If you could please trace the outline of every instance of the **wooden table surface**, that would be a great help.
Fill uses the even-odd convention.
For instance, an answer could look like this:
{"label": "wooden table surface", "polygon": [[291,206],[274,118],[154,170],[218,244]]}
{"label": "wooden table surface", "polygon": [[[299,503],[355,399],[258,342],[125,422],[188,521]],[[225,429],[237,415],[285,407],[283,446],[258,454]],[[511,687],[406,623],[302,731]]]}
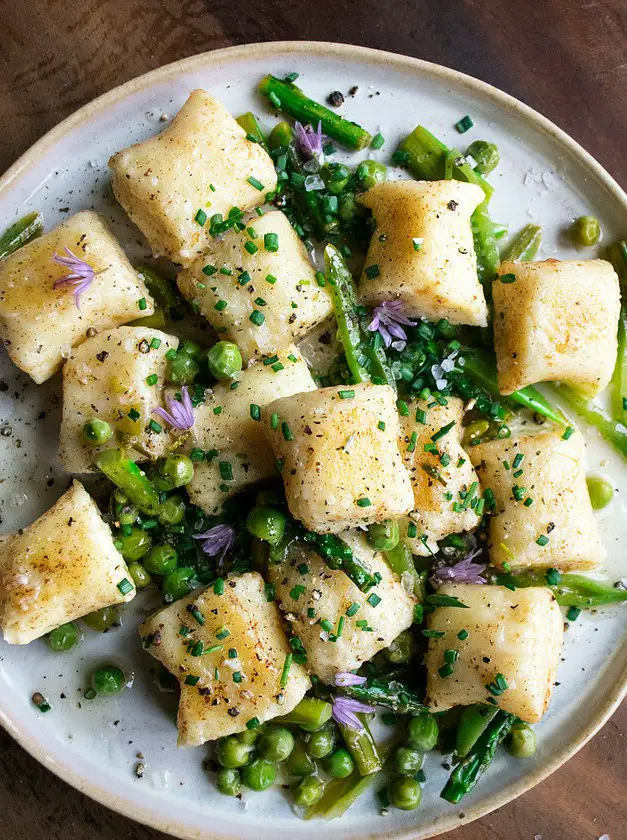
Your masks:
{"label": "wooden table surface", "polygon": [[[622,0],[408,0],[206,0],[5,0],[0,5],[0,117],[0,171],[6,169],[19,154],[51,127],[92,98],[129,79],[161,65],[195,53],[246,42],[299,39],[341,41],[399,52],[453,67],[496,85],[545,114],[580,142],[623,186],[627,186],[627,159],[624,142],[627,119],[627,4]],[[625,733],[627,726],[627,708],[623,707],[593,741],[553,776],[519,799],[483,819],[445,836],[457,840],[593,840],[607,834],[613,840],[627,836]],[[0,731],[0,838],[36,837],[48,840],[163,840],[165,835],[137,825],[89,800],[43,769],[6,735]]]}

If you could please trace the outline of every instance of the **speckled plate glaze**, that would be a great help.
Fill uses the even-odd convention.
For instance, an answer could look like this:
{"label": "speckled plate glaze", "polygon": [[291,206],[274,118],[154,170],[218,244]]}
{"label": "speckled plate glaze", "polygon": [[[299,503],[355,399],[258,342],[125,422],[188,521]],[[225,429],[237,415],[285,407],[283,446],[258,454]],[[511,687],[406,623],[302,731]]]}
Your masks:
{"label": "speckled plate glaze", "polygon": [[[462,808],[450,806],[438,797],[447,774],[436,755],[426,769],[428,779],[420,811],[379,816],[373,790],[366,793],[344,818],[324,825],[298,820],[281,790],[246,794],[241,802],[217,794],[202,767],[206,749],[176,750],[175,695],[159,691],[150,672],[154,661],[141,650],[136,628],[140,619],[156,605],[147,592],[125,610],[122,627],[103,636],[86,630],[85,642],[69,654],[52,654],[42,640],[18,649],[0,642],[0,722],[40,762],[86,794],[135,819],[182,838],[256,838],[271,831],[300,840],[325,834],[328,840],[355,838],[428,838],[482,815],[524,792],[562,764],[598,730],[624,696],[626,685],[624,614],[614,608],[583,616],[569,628],[551,709],[537,729],[539,749],[533,759],[515,762],[502,753]],[[159,132],[193,89],[202,86],[221,99],[234,114],[252,109],[268,124],[271,116],[255,93],[256,82],[267,73],[300,72],[302,86],[319,100],[335,89],[347,91],[357,84],[358,92],[347,100],[342,113],[386,137],[386,145],[373,156],[386,161],[399,136],[421,121],[446,141],[464,146],[477,137],[494,140],[501,150],[501,164],[491,178],[496,188],[491,207],[494,218],[516,229],[533,218],[546,231],[541,257],[577,257],[561,233],[570,219],[590,210],[600,218],[607,239],[625,232],[627,196],[589,155],[547,120],[504,93],[454,71],[406,57],[351,46],[300,42],[242,46],[193,57],[140,77],[87,105],[35,144],[0,180],[0,228],[31,209],[42,209],[48,229],[80,209],[94,208],[104,213],[132,258],[148,253],[141,236],[106,193],[108,158],[114,151]],[[59,425],[60,379],[37,387],[15,369],[3,352],[0,361],[0,511],[5,532],[28,524],[52,504],[68,484],[55,456]],[[620,492],[598,519],[609,554],[607,574],[618,578],[627,534],[627,469],[595,432],[588,433],[590,471],[608,476]],[[85,701],[82,696],[91,667],[102,658],[118,659],[134,676],[132,688],[115,699]],[[41,716],[29,699],[35,690],[48,696],[54,710]],[[464,113],[473,116],[474,128],[460,140],[453,126]],[[146,767],[143,779],[135,775],[139,753]]]}

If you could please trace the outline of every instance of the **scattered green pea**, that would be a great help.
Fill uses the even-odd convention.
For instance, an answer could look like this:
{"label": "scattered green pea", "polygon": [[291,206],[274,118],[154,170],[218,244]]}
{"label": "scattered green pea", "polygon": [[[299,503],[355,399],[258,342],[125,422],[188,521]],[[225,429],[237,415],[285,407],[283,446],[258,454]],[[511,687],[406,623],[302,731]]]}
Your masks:
{"label": "scattered green pea", "polygon": [[345,778],[351,775],[355,768],[355,764],[351,755],[347,749],[343,747],[339,747],[324,759],[323,764],[325,769],[332,778],[337,779]]}
{"label": "scattered green pea", "polygon": [[614,494],[614,490],[611,484],[606,480],[597,476],[588,476],[586,480],[590,499],[593,509],[598,510],[605,508],[611,501]]}
{"label": "scattered green pea", "polygon": [[387,167],[382,163],[369,159],[361,162],[357,168],[356,173],[360,186],[362,190],[368,190],[377,183],[385,181],[387,176]]}
{"label": "scattered green pea", "polygon": [[130,531],[125,534],[124,532],[120,533],[117,538],[120,544],[120,551],[125,559],[131,561],[137,561],[148,553],[152,545],[152,539],[149,532],[140,528],[131,526]]}
{"label": "scattered green pea", "polygon": [[172,454],[162,461],[159,467],[159,471],[161,475],[169,484],[173,488],[181,487],[190,483],[194,475],[194,464],[188,456],[180,454]]}
{"label": "scattered green pea", "polygon": [[168,360],[166,371],[166,378],[168,382],[179,385],[192,384],[198,374],[200,369],[198,364],[193,357],[184,352],[177,352],[173,359]]}
{"label": "scattered green pea", "polygon": [[327,724],[321,729],[310,734],[305,743],[306,752],[313,758],[318,760],[330,754],[336,744],[336,728],[334,724]]}
{"label": "scattered green pea", "polygon": [[165,525],[177,525],[182,523],[185,518],[185,501],[178,495],[172,495],[164,501],[161,507],[160,512],[158,517],[160,522]]}
{"label": "scattered green pea", "polygon": [[100,445],[106,443],[113,436],[113,431],[109,423],[99,418],[92,418],[83,426],[83,435],[88,442],[95,445]]}
{"label": "scattered green pea", "polygon": [[241,353],[236,344],[226,341],[220,341],[209,350],[207,356],[207,362],[210,372],[215,378],[220,380],[232,378],[235,373],[241,371],[243,363]]}
{"label": "scattered green pea", "polygon": [[246,527],[250,534],[273,545],[277,545],[281,540],[285,532],[286,520],[285,515],[280,511],[274,508],[265,506],[257,506],[252,509],[249,514],[246,521]]}
{"label": "scattered green pea", "polygon": [[434,717],[430,714],[425,712],[419,715],[411,717],[408,724],[408,742],[410,747],[414,749],[426,752],[434,748],[437,742],[439,733],[438,725]]}
{"label": "scattered green pea", "polygon": [[134,562],[129,565],[129,572],[137,588],[146,588],[151,582],[151,576],[144,566],[138,562]]}
{"label": "scattered green pea", "polygon": [[252,756],[253,750],[252,746],[244,743],[235,735],[231,735],[220,739],[217,744],[217,749],[216,756],[219,763],[225,768],[231,769],[244,767],[250,760]]}
{"label": "scattered green pea", "polygon": [[390,802],[395,807],[402,810],[415,810],[420,804],[422,796],[422,791],[418,782],[411,777],[403,776],[393,780],[390,784],[388,789]]}
{"label": "scattered green pea", "polygon": [[288,728],[280,725],[270,725],[258,741],[257,749],[261,756],[271,762],[281,762],[286,760],[294,749],[295,741],[293,734]]}
{"label": "scattered green pea", "polygon": [[149,572],[157,575],[164,576],[168,574],[176,568],[178,556],[176,550],[171,546],[167,544],[161,544],[153,547],[149,552],[144,559],[144,565]]}
{"label": "scattered green pea", "polygon": [[275,782],[276,774],[276,768],[274,764],[263,758],[255,758],[251,763],[244,767],[242,774],[242,780],[245,786],[255,791],[262,791],[267,789]]}
{"label": "scattered green pea", "polygon": [[79,627],[73,622],[69,622],[58,627],[51,631],[47,636],[47,642],[52,651],[59,652],[64,652],[69,650],[75,646],[81,639],[81,633]]}
{"label": "scattered green pea", "polygon": [[415,647],[413,636],[408,629],[397,636],[385,651],[386,658],[393,664],[404,664],[410,661],[414,653]]}
{"label": "scattered green pea", "polygon": [[313,774],[315,770],[315,763],[307,753],[303,741],[297,740],[291,753],[286,763],[286,769],[289,775],[297,777],[303,777]]}
{"label": "scattered green pea", "polygon": [[223,767],[216,773],[216,786],[219,792],[225,795],[232,796],[237,796],[241,791],[241,780],[239,771],[234,768]]}
{"label": "scattered green pea", "polygon": [[123,689],[126,682],[126,678],[123,671],[115,665],[107,664],[94,670],[90,680],[92,689],[98,693],[107,695],[117,693]]}
{"label": "scattered green pea", "polygon": [[518,722],[514,724],[506,741],[506,747],[512,756],[518,758],[525,758],[530,757],[535,754],[536,748],[536,740],[534,731],[525,723]]}
{"label": "scattered green pea", "polygon": [[177,600],[188,594],[198,585],[195,569],[191,567],[181,567],[175,569],[167,574],[162,583],[162,589],[165,596],[171,600]]}
{"label": "scattered green pea", "polygon": [[324,792],[324,784],[320,778],[312,775],[304,778],[296,785],[292,789],[292,793],[295,805],[303,807],[309,807],[319,801]]}
{"label": "scattered green pea", "polygon": [[406,776],[412,776],[421,769],[423,758],[423,753],[406,746],[400,746],[396,751],[394,755],[394,769],[398,774]]}
{"label": "scattered green pea", "polygon": [[599,220],[592,216],[583,216],[574,220],[570,229],[571,235],[575,244],[579,246],[590,247],[594,245],[599,241],[601,234],[601,230]]}
{"label": "scattered green pea", "polygon": [[82,620],[89,628],[98,632],[105,632],[111,628],[118,620],[119,616],[118,609],[114,606],[108,606],[83,616]]}

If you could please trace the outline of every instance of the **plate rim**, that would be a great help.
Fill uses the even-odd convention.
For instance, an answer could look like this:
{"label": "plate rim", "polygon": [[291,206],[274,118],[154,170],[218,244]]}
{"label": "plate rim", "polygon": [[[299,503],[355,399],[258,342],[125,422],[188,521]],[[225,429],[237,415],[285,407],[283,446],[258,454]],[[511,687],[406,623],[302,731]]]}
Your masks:
{"label": "plate rim", "polygon": [[[373,48],[336,42],[308,41],[276,41],[242,44],[198,53],[153,69],[113,88],[82,106],[47,132],[21,155],[0,178],[0,194],[9,188],[47,151],[82,122],[130,95],[177,74],[223,61],[266,56],[286,51],[299,54],[316,53],[343,59],[360,58],[374,64],[405,68],[445,82],[460,84],[514,113],[561,144],[572,156],[585,165],[598,182],[627,210],[627,195],[615,179],[576,141],[541,113],[496,87],[452,68],[413,57]],[[100,804],[124,816],[183,840],[236,840],[237,834],[214,833],[210,828],[196,830],[175,819],[171,821],[129,798],[116,797],[101,785],[82,776],[68,763],[56,761],[40,745],[37,738],[22,730],[0,705],[0,724],[29,755],[62,780]],[[421,840],[436,836],[482,817],[524,794],[554,772],[581,749],[609,719],[627,694],[627,661],[615,679],[604,704],[576,739],[568,743],[551,758],[488,801],[476,803],[461,815],[453,811],[435,818],[425,834],[419,833]],[[362,840],[415,840],[417,831],[400,827],[391,833],[387,830],[369,835]]]}

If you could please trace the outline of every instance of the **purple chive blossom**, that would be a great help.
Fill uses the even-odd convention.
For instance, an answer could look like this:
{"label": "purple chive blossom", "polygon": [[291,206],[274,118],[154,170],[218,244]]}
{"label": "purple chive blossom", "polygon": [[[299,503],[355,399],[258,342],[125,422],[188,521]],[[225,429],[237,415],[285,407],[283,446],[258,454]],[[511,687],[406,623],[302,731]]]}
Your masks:
{"label": "purple chive blossom", "polygon": [[357,675],[350,672],[339,672],[335,675],[334,684],[339,687],[343,687],[359,685],[363,685],[367,680],[367,678],[362,676]]}
{"label": "purple chive blossom", "polygon": [[407,336],[402,326],[414,326],[416,323],[402,313],[403,302],[399,299],[385,301],[375,307],[373,319],[368,326],[368,331],[380,333],[386,347],[392,346],[398,350],[402,350],[406,344]]}
{"label": "purple chive blossom", "polygon": [[189,431],[193,426],[195,421],[192,404],[187,385],[183,386],[181,390],[182,401],[170,397],[166,397],[167,410],[160,407],[153,408],[151,413],[159,415],[164,420],[174,429],[181,431]]}
{"label": "purple chive blossom", "polygon": [[222,562],[227,551],[233,546],[235,539],[235,529],[230,524],[220,524],[214,526],[204,533],[193,535],[193,539],[203,540],[201,547],[203,552],[210,557],[214,557],[220,554],[219,562]]}
{"label": "purple chive blossom", "polygon": [[62,266],[71,270],[70,273],[56,280],[53,285],[53,289],[73,288],[75,305],[80,310],[80,295],[89,288],[97,273],[92,266],[80,258],[76,256],[65,246],[66,256],[60,256],[55,252],[52,258],[54,262]]}
{"label": "purple chive blossom", "polygon": [[446,581],[453,581],[465,583],[482,584],[486,584],[486,579],[482,576],[487,565],[473,562],[475,557],[481,553],[481,549],[477,549],[453,566],[443,566],[436,569],[433,574],[436,583],[440,584]]}
{"label": "purple chive blossom", "polygon": [[362,723],[356,713],[370,713],[374,711],[373,707],[369,705],[349,697],[337,696],[333,698],[332,716],[336,722],[353,729],[360,730],[364,728]]}
{"label": "purple chive blossom", "polygon": [[323,151],[322,146],[323,138],[321,126],[321,121],[315,131],[312,125],[303,126],[300,122],[296,122],[294,126],[296,140],[301,154],[307,157],[320,159],[323,155]]}

